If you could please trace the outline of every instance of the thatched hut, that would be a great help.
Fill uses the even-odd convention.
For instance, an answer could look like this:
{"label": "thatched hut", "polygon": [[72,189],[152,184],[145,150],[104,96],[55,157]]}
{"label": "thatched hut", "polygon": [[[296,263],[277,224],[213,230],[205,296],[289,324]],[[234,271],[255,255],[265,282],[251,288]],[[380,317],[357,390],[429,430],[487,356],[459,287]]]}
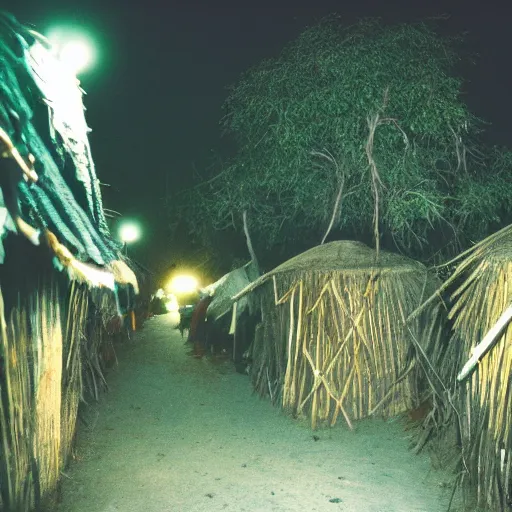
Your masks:
{"label": "thatched hut", "polygon": [[34,31],[21,25],[8,14],[0,13],[0,232],[1,236],[0,267],[0,507],[6,511],[26,512],[33,509],[40,510],[44,501],[54,491],[69,454],[75,431],[78,406],[88,387],[93,396],[104,383],[102,353],[109,318],[118,314],[118,292],[122,288],[138,292],[137,280],[110,235],[104,214],[99,187],[89,147],[81,90],[75,76],[56,59],[47,41]]}
{"label": "thatched hut", "polygon": [[459,480],[462,485],[463,495],[468,501],[476,499],[478,505],[494,512],[512,510],[512,324],[512,225],[479,243],[460,257],[458,266],[452,276],[442,287],[451,291],[452,305],[450,314],[453,324],[453,335],[444,353],[435,354],[432,363],[439,377],[432,375],[430,382],[434,383],[441,381],[444,392],[435,384],[434,393],[438,394],[444,406],[440,408],[435,424],[426,424],[424,428],[433,430],[436,435],[434,447],[446,453],[446,440],[455,437],[449,432],[455,429],[459,445]]}
{"label": "thatched hut", "polygon": [[232,337],[232,358],[237,364],[241,362],[243,354],[248,347],[249,341],[253,334],[253,320],[255,316],[255,305],[250,295],[243,296],[238,301],[234,301],[233,297],[243,290],[259,277],[256,265],[251,261],[241,267],[233,270],[214,283],[204,288],[203,292],[211,296],[211,301],[206,312],[206,319],[211,325],[209,337],[220,338]]}
{"label": "thatched hut", "polygon": [[402,256],[382,251],[378,253],[361,243],[349,241],[337,241],[313,248],[295,257],[258,279],[234,299],[240,298],[250,292],[258,294],[261,305],[262,323],[258,326],[251,354],[253,362],[251,372],[255,389],[295,415],[309,415],[313,426],[326,422],[333,425],[341,412],[348,424],[376,412],[386,416],[392,416],[418,406],[424,398],[420,372],[416,372],[415,355],[417,349],[429,351],[431,345],[439,340],[438,305],[423,313],[431,319],[417,318],[406,328],[405,319],[439,284],[423,265]]}

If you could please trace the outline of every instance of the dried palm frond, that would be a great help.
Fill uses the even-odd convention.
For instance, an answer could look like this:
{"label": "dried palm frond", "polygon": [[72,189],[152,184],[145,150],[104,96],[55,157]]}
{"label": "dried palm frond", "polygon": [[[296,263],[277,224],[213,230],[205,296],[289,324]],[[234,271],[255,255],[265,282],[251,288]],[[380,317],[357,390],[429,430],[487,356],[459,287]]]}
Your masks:
{"label": "dried palm frond", "polygon": [[446,358],[452,368],[441,367],[441,372],[454,391],[454,403],[460,412],[456,419],[460,433],[469,493],[476,492],[478,503],[494,511],[506,510],[512,496],[512,325],[503,328],[492,347],[480,359],[477,367],[470,377],[457,385],[457,375],[475,348],[512,303],[512,224],[482,241],[466,253],[448,284],[456,287],[452,294],[454,303],[450,313],[454,333],[450,342]]}
{"label": "dried palm frond", "polygon": [[19,510],[23,511],[30,510],[35,501],[33,482],[35,465],[33,419],[31,413],[33,409],[33,396],[30,384],[31,371],[27,355],[30,352],[26,313],[12,311],[9,319],[5,319],[3,297],[0,292],[0,351],[2,366],[0,385],[0,434],[1,438],[0,461],[0,485],[1,501],[4,508],[9,511]]}

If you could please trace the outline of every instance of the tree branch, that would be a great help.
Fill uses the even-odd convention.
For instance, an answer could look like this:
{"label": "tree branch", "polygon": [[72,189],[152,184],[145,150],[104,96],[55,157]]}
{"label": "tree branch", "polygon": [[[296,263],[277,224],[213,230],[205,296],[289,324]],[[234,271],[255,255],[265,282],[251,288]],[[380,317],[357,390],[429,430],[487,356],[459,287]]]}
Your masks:
{"label": "tree branch", "polygon": [[344,177],[343,177],[340,184],[339,190],[337,195],[330,222],[326,231],[321,241],[321,245],[323,245],[334,224],[335,218],[339,209],[341,202],[344,185]]}
{"label": "tree branch", "polygon": [[260,271],[258,262],[252,243],[248,228],[247,217],[247,212],[245,209],[243,212],[243,224],[244,232],[246,237],[247,245],[251,258],[252,261],[257,271],[258,275],[260,274]]}
{"label": "tree branch", "polygon": [[345,172],[343,171],[335,157],[326,149],[322,151],[313,151],[310,153],[314,156],[319,156],[327,160],[334,166],[339,179],[339,189],[336,198],[331,218],[327,229],[321,241],[320,245],[323,245],[332,228],[334,224],[335,219],[340,207],[341,203],[342,197],[345,181]]}
{"label": "tree branch", "polygon": [[375,114],[372,118],[368,117],[367,121],[369,129],[369,134],[365,149],[370,167],[372,182],[372,190],[374,198],[374,205],[373,228],[375,240],[375,247],[378,257],[380,249],[379,215],[379,204],[380,200],[379,191],[379,186],[384,186],[379,175],[376,163],[373,157],[373,149],[375,132],[380,120],[380,114]]}

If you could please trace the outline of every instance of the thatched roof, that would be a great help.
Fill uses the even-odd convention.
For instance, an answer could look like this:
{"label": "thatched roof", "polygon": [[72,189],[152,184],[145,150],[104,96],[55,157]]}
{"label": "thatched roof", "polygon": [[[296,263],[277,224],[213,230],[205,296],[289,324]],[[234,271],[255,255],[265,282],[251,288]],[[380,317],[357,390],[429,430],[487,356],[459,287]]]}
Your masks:
{"label": "thatched roof", "polygon": [[[11,15],[0,11],[0,148],[3,157],[0,162],[0,243],[8,231],[16,231],[34,245],[46,245],[55,257],[56,266],[61,270],[65,269],[71,279],[85,282],[92,286],[114,288],[116,273],[121,275],[121,280],[137,286],[134,274],[121,259],[120,247],[110,234],[104,214],[99,184],[91,154],[82,98],[83,92],[74,73],[56,58],[50,44],[43,36],[22,25]],[[0,248],[0,265],[3,260]]]}
{"label": "thatched roof", "polygon": [[433,388],[437,380],[442,380],[444,390],[448,389],[449,393],[436,391],[442,400],[442,407],[437,408],[437,416],[424,426],[424,431],[433,430],[440,432],[438,440],[442,439],[447,428],[456,425],[461,442],[463,467],[465,490],[476,493],[478,504],[487,510],[499,511],[507,509],[506,504],[512,494],[512,461],[510,449],[512,445],[512,328],[509,314],[512,300],[512,224],[474,245],[446,265],[458,264],[454,273],[432,297],[449,292],[452,303],[449,314],[453,328],[452,336],[447,346],[433,354],[431,374],[428,381]]}
{"label": "thatched roof", "polygon": [[[213,291],[213,299],[208,308],[208,316],[215,320],[219,319],[227,313],[230,312],[233,305],[233,301],[232,297],[248,286],[253,280],[257,278],[257,272],[251,262],[242,267],[234,270],[222,277],[218,282],[211,285]],[[238,305],[238,312],[242,311],[249,304],[245,301],[244,303]]]}
{"label": "thatched roof", "polygon": [[[70,250],[74,257],[83,262],[91,261],[99,265],[103,265],[119,258],[119,251],[108,230],[103,212],[99,182],[96,175],[87,137],[88,129],[85,119],[81,88],[76,77],[55,58],[50,47],[43,37],[18,23],[15,18],[5,13],[0,13],[0,71],[2,75],[0,106],[0,126],[3,135],[1,143],[2,149],[21,167],[16,173],[21,215],[24,221],[43,232],[49,230]],[[37,105],[47,105],[47,111]],[[33,158],[33,170],[31,166],[30,158]],[[22,180],[22,171],[26,179]]]}
{"label": "thatched roof", "polygon": [[232,298],[236,301],[274,276],[287,273],[331,272],[367,273],[369,269],[375,269],[382,273],[411,272],[425,271],[425,267],[420,263],[404,256],[380,250],[378,260],[376,251],[360,242],[354,241],[334,241],[326,244],[314,247],[290,259],[262,276]]}

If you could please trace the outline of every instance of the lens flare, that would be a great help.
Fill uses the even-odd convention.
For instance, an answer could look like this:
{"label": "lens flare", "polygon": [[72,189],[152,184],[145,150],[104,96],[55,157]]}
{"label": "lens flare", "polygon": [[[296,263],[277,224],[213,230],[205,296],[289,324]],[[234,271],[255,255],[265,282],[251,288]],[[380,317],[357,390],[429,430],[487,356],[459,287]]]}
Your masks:
{"label": "lens flare", "polygon": [[198,288],[198,279],[191,275],[178,275],[173,278],[170,283],[169,287],[171,292],[177,294],[184,294],[191,293],[195,292]]}

